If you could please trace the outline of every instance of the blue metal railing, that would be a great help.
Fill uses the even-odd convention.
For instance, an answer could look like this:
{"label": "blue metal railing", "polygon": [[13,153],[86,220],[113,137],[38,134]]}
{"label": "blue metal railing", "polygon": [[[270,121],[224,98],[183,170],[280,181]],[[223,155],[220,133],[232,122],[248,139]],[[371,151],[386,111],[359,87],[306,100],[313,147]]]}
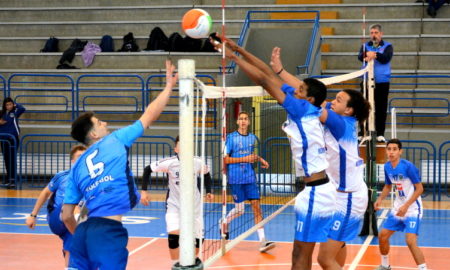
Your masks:
{"label": "blue metal railing", "polygon": [[[287,11],[248,11],[241,30],[240,36],[237,43],[240,46],[242,46],[250,27],[252,23],[313,23],[312,35],[309,41],[309,45],[306,58],[304,64],[297,66],[297,74],[301,73],[301,70],[305,70],[305,73],[309,73],[313,70],[310,67],[313,55],[316,55],[313,51],[315,47],[320,51],[320,47],[316,47],[315,44],[316,38],[320,29],[319,27],[320,15],[320,11],[308,10],[291,10]],[[251,17],[257,14],[272,14],[274,13],[310,13],[315,14],[314,19],[255,19]],[[236,62],[232,62],[228,68],[227,66],[227,72],[234,72],[236,66]]]}
{"label": "blue metal railing", "polygon": [[[448,98],[390,98],[388,106],[388,111],[395,107],[397,110],[397,115],[400,116],[429,117],[446,117],[449,115],[450,105]],[[421,102],[422,105],[414,105],[406,106],[401,103],[402,101]],[[432,106],[437,103],[441,103],[441,106]],[[401,104],[394,104],[396,101],[400,101]],[[441,125],[443,124],[437,123],[433,123],[433,125]],[[430,110],[428,114],[425,110]],[[426,109],[422,111],[420,109]]]}
{"label": "blue metal railing", "polygon": [[[93,111],[98,114],[115,114],[119,115],[124,114],[131,114],[144,111],[146,106],[144,82],[143,78],[138,75],[106,74],[89,74],[87,75],[81,75],[76,81],[76,93],[77,115],[82,112],[89,111]],[[119,118],[109,119],[112,122],[129,122],[132,120],[126,120]]]}
{"label": "blue metal railing", "polygon": [[438,181],[439,185],[438,186],[438,201],[442,200],[441,199],[441,195],[442,193],[448,197],[450,197],[450,144],[450,140],[447,140],[441,144],[439,148],[438,157],[439,161],[438,162],[439,166]]}
{"label": "blue metal railing", "polygon": [[[436,200],[438,197],[439,184],[437,178],[437,155],[436,146],[432,142],[423,140],[402,140],[403,148],[403,154],[401,158],[408,160],[414,164],[418,168],[421,181],[424,185],[424,192],[421,197],[425,197],[432,194],[433,200]],[[377,166],[377,180],[378,178],[377,186],[378,190],[381,190],[384,184],[384,166]]]}
{"label": "blue metal railing", "polygon": [[6,97],[7,97],[7,91],[6,82],[5,78],[1,75],[0,76],[0,89],[3,93],[3,96]]}
{"label": "blue metal railing", "polygon": [[[147,79],[145,84],[146,94],[146,104],[150,104],[153,97],[154,99],[157,95],[156,93],[160,92],[164,89],[165,85],[165,75],[150,75]],[[217,124],[217,109],[218,107],[217,100],[208,100],[207,113],[207,117],[209,116],[213,117],[210,119],[206,119],[206,125],[213,125],[215,128]],[[173,103],[169,103],[161,114],[166,115],[179,115],[178,102]],[[199,79],[206,85],[216,86],[216,81],[212,76],[200,74],[195,77]],[[172,92],[172,96],[170,98],[178,99],[179,88],[174,88]],[[178,123],[178,120],[172,120],[158,120],[155,122],[164,123]],[[201,95],[197,95],[197,91],[194,95],[194,99],[200,98],[201,100]],[[201,106],[200,104],[196,104],[197,106]],[[200,112],[198,116],[201,116]],[[200,119],[198,122],[200,123]]]}
{"label": "blue metal railing", "polygon": [[[21,121],[56,121],[69,122],[73,120],[75,115],[74,98],[75,94],[74,81],[69,75],[57,74],[12,74],[8,79],[6,95],[12,97],[14,101],[23,104],[26,108],[28,113],[21,117]],[[53,115],[61,115],[56,119]],[[35,115],[29,112],[40,113]]]}

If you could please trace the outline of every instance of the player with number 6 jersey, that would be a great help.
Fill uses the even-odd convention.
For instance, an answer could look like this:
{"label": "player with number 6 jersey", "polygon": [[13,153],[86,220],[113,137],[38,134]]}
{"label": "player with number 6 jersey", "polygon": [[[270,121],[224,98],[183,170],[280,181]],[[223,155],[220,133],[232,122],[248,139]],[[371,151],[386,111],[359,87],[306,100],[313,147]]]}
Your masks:
{"label": "player with number 6 jersey", "polygon": [[[66,190],[62,215],[64,223],[70,232],[74,234],[72,245],[69,250],[71,254],[69,265],[69,269],[125,269],[127,264],[128,252],[126,248],[128,240],[128,233],[121,223],[122,215],[132,209],[139,201],[140,197],[135,184],[128,160],[129,150],[131,146],[158,117],[169,100],[172,90],[177,80],[177,75],[173,75],[175,68],[168,59],[166,65],[166,87],[160,94],[146,109],[138,121],[131,125],[110,133],[106,122],[101,121],[91,113],[84,113],[73,122],[71,134],[73,138],[89,147],[73,166],[69,175],[69,180]],[[73,213],[73,209],[81,200],[85,200],[89,219],[77,226]]]}

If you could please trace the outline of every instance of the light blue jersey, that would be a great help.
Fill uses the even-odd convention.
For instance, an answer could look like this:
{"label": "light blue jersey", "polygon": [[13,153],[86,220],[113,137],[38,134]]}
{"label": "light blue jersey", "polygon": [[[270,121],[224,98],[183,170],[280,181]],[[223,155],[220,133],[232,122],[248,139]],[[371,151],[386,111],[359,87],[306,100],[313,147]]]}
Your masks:
{"label": "light blue jersey", "polygon": [[[227,136],[226,143],[226,152],[229,157],[238,158],[247,156],[254,153],[255,146],[257,142],[257,139],[255,135],[251,133],[244,135],[240,134],[237,130]],[[253,167],[252,163],[245,162],[243,163],[237,163],[227,164],[228,184],[245,184],[252,183],[256,182],[256,176]]]}
{"label": "light blue jersey", "polygon": [[89,147],[77,161],[73,166],[69,176],[70,180],[67,186],[64,202],[66,204],[78,204],[80,200],[84,198],[89,213],[88,217],[100,217],[118,215],[124,214],[132,209],[140,199],[140,195],[137,190],[129,164],[128,159],[129,149],[134,141],[143,134],[144,130],[141,121],[136,121],[134,124],[118,130],[108,135]]}
{"label": "light blue jersey", "polygon": [[285,83],[281,89],[286,95],[285,99],[282,105],[287,112],[288,116],[287,120],[283,125],[283,129],[288,136],[294,161],[296,166],[296,172],[297,176],[310,176],[314,173],[322,172],[329,166],[326,157],[326,151],[324,139],[324,131],[323,126],[319,120],[322,109],[315,106],[304,100],[298,99],[293,96],[295,89]]}
{"label": "light blue jersey", "polygon": [[364,176],[364,162],[359,156],[357,136],[357,121],[355,117],[351,116],[343,116],[339,115],[332,110],[328,110],[328,116],[325,125],[325,141],[327,149],[327,159],[329,162],[329,166],[326,170],[328,176],[336,186],[337,190],[347,192],[354,192],[359,190],[364,183],[363,174]]}
{"label": "light blue jersey", "polygon": [[49,213],[53,211],[55,209],[59,209],[59,211],[61,210],[64,199],[65,192],[68,181],[67,181],[70,170],[66,170],[64,171],[58,172],[50,181],[47,187],[53,194],[49,200],[48,204],[47,209]]}
{"label": "light blue jersey", "polygon": [[[387,162],[384,167],[385,173],[385,178],[386,184],[390,185],[394,185],[395,191],[395,195],[394,206],[392,210],[391,214],[395,215],[400,207],[411,198],[415,190],[414,184],[421,182],[419,175],[418,169],[410,162],[401,158],[398,164],[394,169],[392,166],[391,162]],[[422,203],[420,195],[415,202],[409,206],[408,210],[405,217],[422,217]]]}

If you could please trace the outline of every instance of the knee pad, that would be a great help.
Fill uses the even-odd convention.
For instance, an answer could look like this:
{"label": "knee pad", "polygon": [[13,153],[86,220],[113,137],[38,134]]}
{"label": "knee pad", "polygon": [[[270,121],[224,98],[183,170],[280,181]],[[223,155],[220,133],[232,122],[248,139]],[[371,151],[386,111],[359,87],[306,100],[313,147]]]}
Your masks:
{"label": "knee pad", "polygon": [[179,235],[173,234],[169,234],[168,237],[168,243],[169,249],[175,249],[179,247]]}

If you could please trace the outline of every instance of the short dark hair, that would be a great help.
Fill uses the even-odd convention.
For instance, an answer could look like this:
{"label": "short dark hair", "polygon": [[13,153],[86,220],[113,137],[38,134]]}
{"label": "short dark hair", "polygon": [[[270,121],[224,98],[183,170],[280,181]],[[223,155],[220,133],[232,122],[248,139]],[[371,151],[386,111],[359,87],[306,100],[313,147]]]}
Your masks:
{"label": "short dark hair", "polygon": [[75,145],[71,148],[70,155],[70,159],[72,160],[74,155],[75,155],[76,152],[81,151],[85,151],[87,148],[83,145],[77,144],[79,145]]}
{"label": "short dark hair", "polygon": [[312,78],[307,78],[303,80],[304,82],[307,86],[307,97],[314,97],[314,104],[312,104],[316,106],[319,108],[326,98],[327,92],[327,87],[320,81],[316,79]]}
{"label": "short dark hair", "polygon": [[352,115],[356,117],[356,118],[361,124],[368,118],[371,107],[369,102],[365,99],[361,92],[353,89],[344,89],[342,91],[348,94],[350,98],[347,104],[347,107],[353,108],[354,114]]}
{"label": "short dark hair", "polygon": [[89,143],[87,136],[93,126],[92,118],[95,114],[92,112],[86,112],[79,116],[72,124],[71,132],[71,136],[77,141],[86,145],[90,144]]}
{"label": "short dark hair", "polygon": [[400,140],[396,138],[395,138],[388,140],[386,144],[387,147],[390,144],[397,144],[399,149],[402,149],[402,144]]}

